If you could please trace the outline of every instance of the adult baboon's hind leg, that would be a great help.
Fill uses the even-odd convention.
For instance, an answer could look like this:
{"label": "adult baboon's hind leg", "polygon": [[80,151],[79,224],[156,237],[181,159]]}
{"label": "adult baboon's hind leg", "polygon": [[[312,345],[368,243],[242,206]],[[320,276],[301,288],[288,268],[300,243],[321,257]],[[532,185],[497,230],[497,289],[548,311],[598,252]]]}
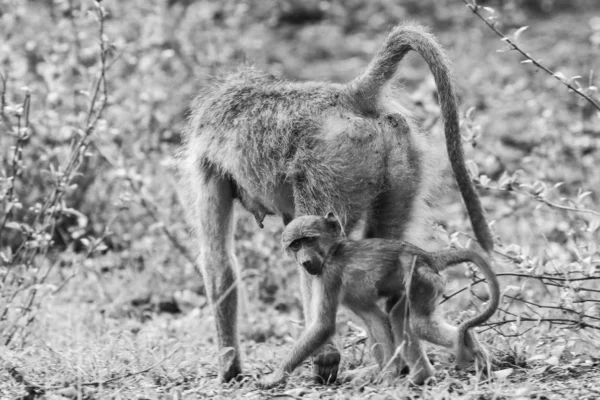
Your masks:
{"label": "adult baboon's hind leg", "polygon": [[217,330],[219,354],[219,372],[221,380],[227,382],[241,374],[239,343],[237,329],[237,310],[238,294],[237,290],[238,270],[233,248],[233,202],[232,189],[229,181],[218,175],[212,167],[200,166],[195,172],[191,181],[192,191],[191,199],[193,210],[195,229],[200,250],[198,258],[198,264],[203,276],[206,293],[213,310]]}
{"label": "adult baboon's hind leg", "polygon": [[[379,238],[412,240],[406,237],[406,230],[414,217],[415,197],[419,190],[419,165],[413,160],[414,165],[407,169],[413,171],[414,177],[407,173],[395,175],[390,179],[390,186],[387,192],[381,194],[376,203],[376,210],[367,232],[369,236]],[[394,302],[389,302],[388,306],[389,316],[396,346],[402,345],[401,355],[408,365],[409,369],[409,376],[412,382],[421,384],[434,374],[434,370],[425,352],[422,344],[417,334],[411,329],[408,302],[405,295]],[[397,149],[393,151],[389,162],[391,166],[397,165],[403,166],[402,152]],[[417,199],[416,204],[420,203],[422,200]]]}

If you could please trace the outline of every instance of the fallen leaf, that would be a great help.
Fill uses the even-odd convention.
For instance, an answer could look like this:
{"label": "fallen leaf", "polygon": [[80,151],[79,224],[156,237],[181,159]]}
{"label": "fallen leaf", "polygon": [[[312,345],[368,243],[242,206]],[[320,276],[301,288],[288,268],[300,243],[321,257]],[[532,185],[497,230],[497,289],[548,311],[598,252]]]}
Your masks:
{"label": "fallen leaf", "polygon": [[512,368],[509,368],[505,369],[493,372],[495,378],[499,380],[501,380],[505,379],[514,372],[514,369]]}

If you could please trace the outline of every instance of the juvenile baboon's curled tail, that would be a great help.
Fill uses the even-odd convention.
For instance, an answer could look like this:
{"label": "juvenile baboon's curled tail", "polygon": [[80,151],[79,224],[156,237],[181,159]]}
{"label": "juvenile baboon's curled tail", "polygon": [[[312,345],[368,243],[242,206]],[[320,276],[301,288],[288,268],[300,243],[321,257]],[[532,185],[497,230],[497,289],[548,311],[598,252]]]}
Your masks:
{"label": "juvenile baboon's curled tail", "polygon": [[466,250],[453,250],[449,251],[441,251],[437,253],[433,253],[432,259],[436,261],[435,269],[440,271],[454,265],[460,264],[466,262],[470,262],[476,265],[482,272],[486,280],[490,296],[487,306],[482,312],[463,322],[459,328],[461,336],[464,337],[465,331],[473,327],[478,326],[485,322],[494,314],[498,307],[500,295],[500,289],[497,277],[486,259],[474,251]]}
{"label": "juvenile baboon's curled tail", "polygon": [[470,331],[474,327],[479,326],[488,320],[496,311],[498,307],[500,298],[500,289],[497,277],[486,259],[482,256],[474,251],[466,250],[453,250],[449,251],[441,251],[433,254],[431,258],[434,262],[434,268],[439,271],[451,266],[466,262],[470,262],[476,265],[482,272],[486,280],[490,297],[486,308],[478,314],[464,321],[459,325],[457,334],[456,363],[461,367],[465,366],[470,357],[469,353],[466,350],[473,347],[475,342]]}
{"label": "juvenile baboon's curled tail", "polygon": [[350,89],[357,102],[370,113],[377,114],[381,109],[382,87],[391,80],[404,56],[411,50],[416,51],[427,63],[433,75],[437,87],[444,127],[448,154],[458,186],[466,206],[473,228],[476,237],[483,249],[490,253],[493,248],[493,239],[478,195],[475,190],[468,173],[465,163],[459,127],[458,102],[449,66],[450,63],[443,50],[434,37],[421,26],[414,24],[403,24],[394,28],[380,48],[365,72],[350,83]]}

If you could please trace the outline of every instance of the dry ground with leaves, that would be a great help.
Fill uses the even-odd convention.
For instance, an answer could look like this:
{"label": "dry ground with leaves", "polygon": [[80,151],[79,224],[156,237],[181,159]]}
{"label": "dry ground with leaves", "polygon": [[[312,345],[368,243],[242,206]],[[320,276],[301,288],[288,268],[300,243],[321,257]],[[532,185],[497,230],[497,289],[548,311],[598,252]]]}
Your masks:
{"label": "dry ground with leaves", "polygon": [[[565,83],[596,99],[598,79],[592,72],[600,63],[600,5],[594,1],[490,0],[480,12],[535,59],[556,73],[555,78],[527,62],[515,51],[503,51],[505,44],[459,0],[281,1],[132,0],[127,2],[74,0],[32,1],[0,0],[0,204],[0,398],[36,399],[337,398],[600,399],[600,256],[598,249],[600,166],[600,118],[597,107],[566,88]],[[210,75],[246,61],[286,78],[345,82],[363,71],[390,26],[408,18],[429,26],[450,53],[460,97],[467,157],[497,237],[497,267],[504,293],[499,312],[479,333],[498,360],[493,380],[480,379],[471,371],[454,371],[451,353],[432,347],[428,350],[437,371],[436,382],[423,387],[410,387],[405,380],[381,381],[376,378],[324,386],[311,383],[308,363],[282,388],[262,392],[255,386],[256,378],[272,370],[302,330],[301,304],[295,268],[279,247],[280,221],[269,220],[262,231],[242,209],[237,210],[236,247],[242,278],[240,325],[246,379],[222,386],[216,379],[217,352],[213,320],[200,279],[191,260],[196,246],[187,229],[175,176],[175,156],[190,100]],[[440,132],[434,83],[419,57],[410,56],[399,73],[406,104],[423,127]],[[446,187],[435,209],[440,246],[465,246],[471,237],[464,209],[448,174]],[[449,321],[457,322],[476,312],[484,289],[473,271],[466,269],[451,273],[443,306]],[[345,371],[371,363],[362,328],[344,313],[337,324]]]}

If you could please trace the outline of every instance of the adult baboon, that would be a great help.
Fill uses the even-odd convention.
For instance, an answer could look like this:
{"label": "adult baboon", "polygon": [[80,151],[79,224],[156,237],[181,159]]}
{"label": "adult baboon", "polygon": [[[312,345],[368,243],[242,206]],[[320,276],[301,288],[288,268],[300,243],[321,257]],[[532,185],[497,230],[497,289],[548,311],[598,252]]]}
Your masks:
{"label": "adult baboon", "polygon": [[[480,203],[465,166],[460,134],[456,95],[445,54],[432,35],[417,24],[402,24],[393,29],[364,73],[347,84],[316,82],[286,82],[250,67],[214,80],[196,99],[187,129],[181,163],[184,187],[188,193],[188,206],[200,249],[198,263],[203,275],[207,294],[215,314],[219,349],[232,348],[236,355],[220,359],[220,377],[226,382],[241,373],[237,326],[237,267],[233,249],[233,202],[236,197],[261,223],[265,215],[280,215],[285,223],[299,215],[322,215],[332,210],[341,219],[345,232],[350,232],[360,223],[365,237],[404,239],[417,243],[427,215],[429,198],[439,173],[435,142],[429,135],[419,133],[410,125],[408,113],[397,104],[390,83],[400,62],[408,51],[414,50],[424,58],[434,77],[438,90],[449,158],[478,241],[487,252],[493,248],[493,240]],[[327,345],[314,357],[315,373],[325,381],[335,380],[340,354],[332,345]],[[303,302],[307,325],[314,319],[307,302],[311,296],[309,287]]]}
{"label": "adult baboon", "polygon": [[[283,382],[286,376],[323,345],[335,332],[337,310],[340,303],[354,312],[365,323],[375,356],[381,369],[388,365],[397,346],[402,346],[400,354],[409,367],[411,381],[420,384],[433,375],[433,368],[419,342],[405,340],[405,331],[410,330],[420,338],[445,347],[456,349],[456,363],[462,368],[469,361],[474,359],[487,366],[487,356],[470,329],[486,321],[496,311],[499,301],[499,287],[497,278],[487,261],[473,250],[453,250],[428,252],[408,243],[391,239],[378,239],[348,240],[343,233],[336,217],[330,214],[326,217],[312,216],[301,216],[291,221],[284,230],[282,240],[284,248],[296,261],[312,292],[310,305],[314,318],[288,354],[280,367],[260,383],[261,387],[268,388]],[[490,297],[487,307],[483,312],[456,327],[446,322],[439,313],[437,301],[444,289],[444,282],[439,272],[449,267],[464,262],[472,262],[480,268],[488,282]],[[389,316],[380,309],[377,300],[397,296],[408,298],[408,321],[404,311],[391,310]],[[404,365],[394,361],[391,366],[397,374]]]}

